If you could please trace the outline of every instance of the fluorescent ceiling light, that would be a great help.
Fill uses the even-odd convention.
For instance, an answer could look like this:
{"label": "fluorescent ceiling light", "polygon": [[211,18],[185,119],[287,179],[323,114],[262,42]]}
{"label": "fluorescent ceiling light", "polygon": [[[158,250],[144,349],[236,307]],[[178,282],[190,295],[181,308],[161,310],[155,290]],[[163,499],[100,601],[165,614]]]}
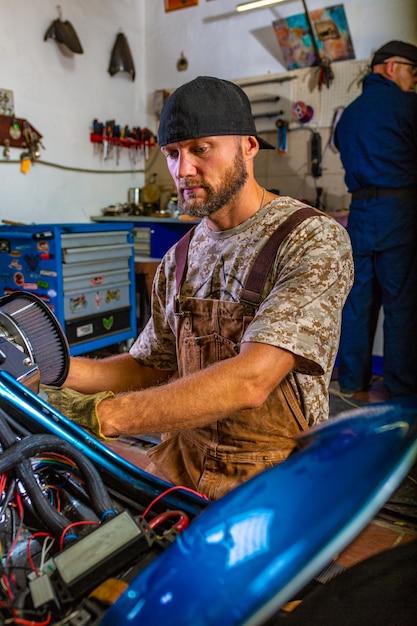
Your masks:
{"label": "fluorescent ceiling light", "polygon": [[286,0],[254,0],[243,4],[236,5],[236,10],[239,12],[260,8],[280,3]]}

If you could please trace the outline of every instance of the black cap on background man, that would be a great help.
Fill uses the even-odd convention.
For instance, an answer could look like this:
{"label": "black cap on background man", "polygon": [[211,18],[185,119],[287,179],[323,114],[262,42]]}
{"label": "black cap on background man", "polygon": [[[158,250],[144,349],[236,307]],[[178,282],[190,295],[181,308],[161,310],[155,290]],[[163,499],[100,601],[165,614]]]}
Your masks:
{"label": "black cap on background man", "polygon": [[373,67],[385,62],[385,61],[394,57],[399,57],[404,58],[417,65],[417,46],[412,44],[396,40],[391,41],[386,43],[375,52],[370,65]]}

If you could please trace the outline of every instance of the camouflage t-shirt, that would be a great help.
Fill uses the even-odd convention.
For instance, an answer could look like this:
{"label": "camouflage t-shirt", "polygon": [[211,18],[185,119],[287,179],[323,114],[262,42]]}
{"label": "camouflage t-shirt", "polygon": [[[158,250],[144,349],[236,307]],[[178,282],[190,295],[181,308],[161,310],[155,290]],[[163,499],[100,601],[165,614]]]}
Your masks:
{"label": "camouflage t-shirt", "polygon": [[[320,214],[308,218],[294,229],[281,245],[265,287],[264,298],[241,341],[263,343],[282,348],[302,357],[297,366],[290,376],[290,382],[310,425],[328,418],[328,387],[338,347],[342,308],[353,282],[353,265],[350,240],[346,230],[329,216]],[[189,247],[187,276],[181,291],[181,297],[207,298],[238,302],[243,285],[257,255],[270,236],[289,215],[305,205],[289,197],[279,197],[261,209],[250,218],[235,228],[219,232],[210,231],[204,218],[196,228]],[[176,325],[174,307],[176,285],[174,246],[167,253],[158,268],[153,286],[151,319],[130,350],[130,354],[142,364],[163,370],[177,370],[175,334]]]}

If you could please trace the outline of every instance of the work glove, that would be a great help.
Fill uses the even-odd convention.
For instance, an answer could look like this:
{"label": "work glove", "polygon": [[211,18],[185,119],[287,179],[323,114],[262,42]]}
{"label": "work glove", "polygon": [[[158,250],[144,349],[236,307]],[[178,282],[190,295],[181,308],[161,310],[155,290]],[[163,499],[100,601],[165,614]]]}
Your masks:
{"label": "work glove", "polygon": [[107,437],[102,433],[97,413],[97,406],[103,399],[114,397],[114,392],[107,391],[86,395],[65,387],[59,387],[42,384],[40,386],[39,396],[49,404],[97,439],[104,441],[111,441],[116,438]]}

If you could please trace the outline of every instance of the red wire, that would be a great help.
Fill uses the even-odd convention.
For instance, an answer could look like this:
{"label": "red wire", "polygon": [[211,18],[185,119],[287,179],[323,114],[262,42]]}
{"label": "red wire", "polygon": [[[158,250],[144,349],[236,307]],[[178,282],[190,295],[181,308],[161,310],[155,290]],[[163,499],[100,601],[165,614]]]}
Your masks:
{"label": "red wire", "polygon": [[67,531],[76,526],[85,525],[89,525],[87,524],[94,525],[100,525],[99,522],[91,521],[81,521],[70,524],[66,527],[62,533],[61,536],[59,544],[60,550],[62,550],[64,541],[65,535]]}
{"label": "red wire", "polygon": [[23,522],[23,505],[21,496],[17,491],[15,497],[18,510],[20,518]]}
{"label": "red wire", "polygon": [[181,511],[177,510],[173,510],[164,512],[152,519],[149,523],[149,527],[153,529],[155,528],[165,521],[172,518],[179,518],[179,521],[175,524],[173,526],[178,532],[182,532],[189,524],[189,518]]}
{"label": "red wire", "polygon": [[38,569],[34,564],[30,550],[30,544],[32,540],[38,537],[49,537],[53,538],[53,537],[50,533],[46,532],[39,532],[32,534],[29,538],[27,542],[26,550],[29,563],[33,571],[37,574],[38,574]]}
{"label": "red wire", "polygon": [[205,499],[205,500],[209,500],[209,498],[203,494],[200,493],[192,489],[179,485],[175,485],[157,496],[147,507],[142,515],[144,519],[151,509],[154,504],[159,500],[164,497],[171,492],[178,489],[186,491],[192,493],[201,497]]}
{"label": "red wire", "polygon": [[14,600],[14,596],[13,592],[11,588],[10,582],[8,578],[4,573],[1,577],[6,588],[7,594],[10,600]]}
{"label": "red wire", "polygon": [[20,537],[22,531],[23,523],[23,507],[21,498],[19,493],[16,492],[15,497],[16,505],[18,510],[19,518],[19,527],[15,538],[8,552],[7,557],[7,563],[10,559],[13,551]]}
{"label": "red wire", "polygon": [[55,505],[56,509],[59,513],[61,509],[60,496],[60,488],[55,485],[49,484],[47,486],[46,484],[42,490],[42,491],[51,490],[54,494],[56,500]]}
{"label": "red wire", "polygon": [[5,473],[0,476],[0,493],[3,493],[5,490],[7,482],[7,473]]}

